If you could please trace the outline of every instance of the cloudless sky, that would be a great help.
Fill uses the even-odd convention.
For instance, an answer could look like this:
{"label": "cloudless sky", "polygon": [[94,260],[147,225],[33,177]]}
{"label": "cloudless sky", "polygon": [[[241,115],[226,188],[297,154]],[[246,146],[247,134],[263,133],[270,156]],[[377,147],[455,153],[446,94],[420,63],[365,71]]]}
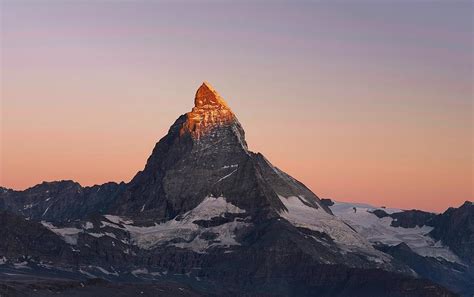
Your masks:
{"label": "cloudless sky", "polygon": [[206,79],[226,100],[243,125],[251,151],[260,151],[277,166],[303,182],[319,196],[342,201],[357,201],[402,208],[417,208],[440,211],[473,199],[473,1],[247,1],[236,4],[214,1],[44,1],[0,0],[1,18],[1,92],[0,185],[16,189],[24,189],[46,180],[72,179],[86,186],[111,181],[128,181],[143,167],[154,145],[166,132],[175,119],[192,108],[195,90]]}

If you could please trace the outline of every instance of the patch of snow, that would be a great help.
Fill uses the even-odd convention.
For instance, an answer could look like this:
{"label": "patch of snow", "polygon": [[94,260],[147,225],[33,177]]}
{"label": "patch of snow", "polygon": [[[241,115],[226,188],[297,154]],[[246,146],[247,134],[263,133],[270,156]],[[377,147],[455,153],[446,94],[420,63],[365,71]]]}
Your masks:
{"label": "patch of snow", "polygon": [[26,204],[23,208],[25,210],[30,209],[35,205],[33,204]]}
{"label": "patch of snow", "polygon": [[142,208],[141,208],[140,212],[143,212],[145,208],[146,204],[143,204]]}
{"label": "patch of snow", "polygon": [[434,227],[426,226],[410,228],[396,227],[390,226],[394,218],[388,217],[380,218],[371,212],[377,209],[380,209],[388,213],[394,213],[403,211],[398,209],[377,208],[367,204],[353,203],[335,202],[330,208],[334,215],[340,218],[352,227],[362,236],[372,243],[380,243],[391,246],[397,245],[403,242],[407,244],[414,252],[422,256],[429,257],[442,258],[451,262],[463,263],[449,248],[444,246],[439,242],[434,242],[436,241],[427,234],[433,230]]}
{"label": "patch of snow", "polygon": [[102,221],[101,224],[100,228],[104,228],[108,226],[108,227],[120,229],[124,229],[124,227],[120,225],[113,223],[108,222],[106,221]]}
{"label": "patch of snow", "polygon": [[238,164],[234,164],[232,165],[226,165],[221,168],[225,168],[224,169],[230,168],[234,168],[238,167]]}
{"label": "patch of snow", "polygon": [[90,266],[88,267],[95,268],[104,274],[109,275],[119,276],[119,273],[114,270],[113,267],[111,267],[114,272],[111,272],[99,266]]}
{"label": "patch of snow", "polygon": [[239,169],[237,167],[236,169],[232,171],[232,172],[219,179],[216,183],[217,183],[229,177]]}
{"label": "patch of snow", "polygon": [[48,206],[42,215],[42,217],[47,213],[51,206],[52,205]]}
{"label": "patch of snow", "polygon": [[133,224],[133,221],[128,219],[123,218],[119,216],[113,215],[104,215],[105,218],[111,222],[117,224],[117,225],[122,224]]}
{"label": "patch of snow", "polygon": [[98,277],[88,272],[81,269],[79,269],[79,271],[80,273],[85,275],[91,278],[96,278]]}
{"label": "patch of snow", "polygon": [[7,261],[7,258],[5,257],[1,257],[0,260],[0,265],[4,265]]}
{"label": "patch of snow", "polygon": [[102,233],[98,233],[90,232],[88,233],[86,233],[94,237],[99,238],[104,236],[106,235]]}
{"label": "patch of snow", "polygon": [[9,276],[24,276],[24,274],[13,273],[9,273],[3,272],[2,274]]}
{"label": "patch of snow", "polygon": [[48,269],[52,269],[56,268],[52,265],[47,263],[44,263],[42,262],[38,264],[38,266]]}
{"label": "patch of snow", "polygon": [[138,275],[149,274],[148,269],[146,268],[142,268],[134,270],[130,273],[136,277],[138,277]]}
{"label": "patch of snow", "polygon": [[24,261],[23,262],[15,263],[13,264],[16,269],[30,269],[32,268],[28,267],[28,262]]}
{"label": "patch of snow", "polygon": [[105,236],[106,235],[112,238],[117,239],[115,234],[109,232],[105,232]]}
{"label": "patch of snow", "polygon": [[94,226],[92,222],[85,222],[85,225],[82,227],[87,230],[90,229],[94,228]]}
{"label": "patch of snow", "polygon": [[76,245],[77,244],[78,234],[82,232],[84,232],[80,229],[74,228],[73,227],[61,228],[55,227],[52,223],[44,221],[40,221],[42,225],[58,235],[62,237],[65,242],[72,245]]}
{"label": "patch of snow", "polygon": [[404,210],[396,208],[376,207],[366,203],[348,202],[339,202],[333,201],[334,203],[335,204],[329,207],[334,213],[333,209],[336,211],[346,211],[349,209],[353,210],[354,206],[355,207],[357,211],[362,210],[368,210],[373,211],[379,209],[384,211],[388,214],[398,213],[399,212],[403,212]]}

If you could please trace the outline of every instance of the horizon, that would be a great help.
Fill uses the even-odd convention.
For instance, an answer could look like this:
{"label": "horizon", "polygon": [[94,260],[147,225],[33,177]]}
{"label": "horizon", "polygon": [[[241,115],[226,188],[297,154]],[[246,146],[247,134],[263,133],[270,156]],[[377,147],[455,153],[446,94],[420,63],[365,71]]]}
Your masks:
{"label": "horizon", "polygon": [[[200,15],[195,15],[196,6],[164,3],[63,3],[52,1],[49,7],[37,3],[5,1],[2,5],[1,88],[1,157],[0,186],[18,190],[28,188],[45,181],[72,180],[86,186],[108,182],[128,182],[143,167],[156,142],[163,137],[178,116],[191,110],[195,92],[201,81],[208,81],[224,99],[243,125],[250,151],[262,153],[276,166],[302,182],[319,197],[344,202],[358,202],[387,207],[442,212],[451,207],[457,207],[473,198],[473,131],[472,72],[473,62],[471,3],[418,3],[352,4],[308,3],[291,6],[280,3],[269,8],[258,4],[198,4],[206,7]],[[278,23],[282,15],[295,22]]]}

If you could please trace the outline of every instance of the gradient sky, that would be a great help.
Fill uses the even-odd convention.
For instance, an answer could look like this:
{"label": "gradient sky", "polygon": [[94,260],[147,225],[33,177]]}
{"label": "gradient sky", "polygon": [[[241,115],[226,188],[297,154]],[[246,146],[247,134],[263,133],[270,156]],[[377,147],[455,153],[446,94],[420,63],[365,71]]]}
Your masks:
{"label": "gradient sky", "polygon": [[86,186],[111,181],[128,181],[141,169],[155,144],[166,132],[175,119],[192,108],[195,90],[203,80],[209,81],[226,100],[244,126],[250,149],[263,153],[277,166],[303,182],[318,195],[342,201],[357,201],[402,208],[417,208],[440,211],[473,199],[473,4],[469,1],[372,1],[302,2],[290,4],[283,2],[243,2],[239,4],[198,1],[173,3],[153,1],[1,1],[1,157],[0,185],[16,189],[24,189],[46,180],[72,179]]}

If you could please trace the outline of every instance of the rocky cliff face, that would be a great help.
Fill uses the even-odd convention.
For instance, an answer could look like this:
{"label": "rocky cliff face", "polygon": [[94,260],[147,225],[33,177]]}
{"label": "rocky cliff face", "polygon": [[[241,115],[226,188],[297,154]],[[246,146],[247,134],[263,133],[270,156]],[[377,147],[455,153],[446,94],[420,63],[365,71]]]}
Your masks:
{"label": "rocky cliff face", "polygon": [[422,256],[414,251],[405,243],[401,243],[393,246],[383,245],[379,245],[377,248],[389,254],[399,261],[406,264],[416,272],[416,273],[424,278],[429,279],[446,287],[464,296],[470,296],[474,290],[474,272],[472,271],[472,267],[462,264],[448,261],[439,258]]}
{"label": "rocky cliff face", "polygon": [[432,223],[435,228],[430,234],[433,238],[439,239],[473,266],[474,264],[474,206],[472,202],[466,201],[463,205],[458,208],[450,208],[445,212],[435,217]]}
{"label": "rocky cliff face", "polygon": [[5,259],[11,259],[9,258],[24,260],[40,259],[44,261],[71,261],[73,256],[72,248],[55,234],[47,228],[35,222],[28,221],[21,217],[5,211],[0,211],[0,258]]}

